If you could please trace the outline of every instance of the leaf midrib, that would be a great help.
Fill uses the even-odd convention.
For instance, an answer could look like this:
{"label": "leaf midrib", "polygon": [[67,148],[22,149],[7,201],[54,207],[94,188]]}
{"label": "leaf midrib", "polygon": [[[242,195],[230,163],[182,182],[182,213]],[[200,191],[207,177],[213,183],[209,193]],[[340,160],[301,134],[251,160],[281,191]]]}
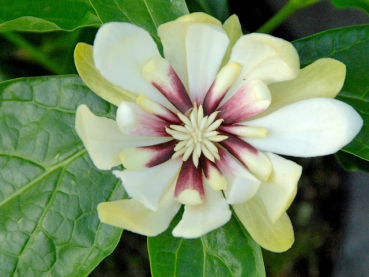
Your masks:
{"label": "leaf midrib", "polygon": [[[0,203],[0,207],[1,207],[17,196],[36,184],[41,180],[51,173],[63,167],[65,167],[78,158],[83,155],[87,152],[86,149],[82,149],[73,155],[59,163],[48,169],[47,170],[45,169],[45,172],[34,179],[26,185],[24,186],[19,190],[1,202]],[[35,164],[43,168],[44,168],[44,167],[38,164]],[[13,156],[9,155],[7,155],[11,157]]]}

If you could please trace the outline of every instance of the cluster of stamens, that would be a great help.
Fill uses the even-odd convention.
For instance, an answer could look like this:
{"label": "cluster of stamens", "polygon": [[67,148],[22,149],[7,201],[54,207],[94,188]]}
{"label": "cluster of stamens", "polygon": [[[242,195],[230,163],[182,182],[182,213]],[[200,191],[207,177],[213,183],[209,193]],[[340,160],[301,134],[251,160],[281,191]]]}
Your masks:
{"label": "cluster of stamens", "polygon": [[172,157],[173,159],[182,155],[182,160],[187,161],[192,153],[192,159],[195,166],[198,167],[200,158],[202,154],[211,161],[215,163],[215,159],[219,160],[220,159],[217,146],[214,143],[227,139],[227,136],[222,136],[215,130],[223,123],[223,119],[216,120],[218,112],[214,112],[208,116],[204,116],[204,112],[201,104],[198,108],[195,102],[194,107],[190,113],[189,117],[181,113],[176,114],[183,123],[183,125],[170,125],[170,128],[166,128],[166,132],[179,142],[174,149],[175,151]]}

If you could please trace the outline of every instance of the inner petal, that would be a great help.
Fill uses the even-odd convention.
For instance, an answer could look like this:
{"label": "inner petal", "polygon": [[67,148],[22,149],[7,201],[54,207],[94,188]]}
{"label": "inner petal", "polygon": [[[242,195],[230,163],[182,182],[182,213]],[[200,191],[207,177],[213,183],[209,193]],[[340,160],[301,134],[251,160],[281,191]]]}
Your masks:
{"label": "inner petal", "polygon": [[253,80],[243,84],[233,96],[217,110],[221,111],[220,112],[219,117],[223,118],[226,125],[240,122],[252,117],[262,112],[268,108],[271,102],[271,95],[269,90],[267,86],[262,81],[258,80]]}
{"label": "inner petal", "polygon": [[201,168],[196,168],[193,163],[189,160],[183,162],[177,181],[174,195],[177,200],[178,201],[183,204],[196,205],[202,204],[205,198],[203,185],[202,178],[202,173]]}
{"label": "inner petal", "polygon": [[223,132],[220,132],[221,135],[227,135],[228,139],[219,143],[225,148],[235,157],[253,174],[259,179],[265,182],[269,177],[272,171],[272,167],[271,163],[267,157],[261,152],[256,149],[249,144],[237,137]]}
{"label": "inner petal", "polygon": [[118,108],[116,117],[116,121],[119,128],[122,133],[127,135],[142,136],[152,136],[167,137],[168,135],[165,131],[165,127],[169,126],[170,123],[152,114],[148,113],[143,110],[135,103],[131,103],[123,102]]}
{"label": "inner petal", "polygon": [[131,170],[143,170],[163,163],[170,159],[174,152],[174,149],[176,142],[175,140],[171,140],[171,141],[151,146],[144,147],[128,148],[124,149],[119,155],[121,160],[124,167]]}
{"label": "inner petal", "polygon": [[147,63],[143,69],[143,75],[148,82],[150,83],[162,93],[178,110],[184,113],[188,111],[192,107],[192,103],[182,82],[174,70],[168,62],[164,58],[158,57]]}

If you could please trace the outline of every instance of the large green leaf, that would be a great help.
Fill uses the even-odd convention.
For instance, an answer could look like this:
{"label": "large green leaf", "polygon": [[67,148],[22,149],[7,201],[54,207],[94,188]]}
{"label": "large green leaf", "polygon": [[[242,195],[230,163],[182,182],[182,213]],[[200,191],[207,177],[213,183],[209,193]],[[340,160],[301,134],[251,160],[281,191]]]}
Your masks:
{"label": "large green leaf", "polygon": [[0,83],[0,219],[0,276],[85,276],[106,256],[114,249],[121,235],[121,230],[100,223],[96,210],[98,202],[122,198],[123,190],[116,178],[109,172],[98,171],[91,162],[88,155],[74,129],[75,111],[78,105],[85,103],[96,113],[113,117],[116,108],[99,98],[86,87],[77,76],[25,78]]}
{"label": "large green leaf", "polygon": [[335,6],[340,8],[353,7],[361,8],[362,9],[368,13],[369,13],[369,1],[367,0],[331,0]]}
{"label": "large green leaf", "polygon": [[[342,90],[336,98],[347,103],[354,107],[360,114],[364,121],[364,125],[362,129],[355,139],[342,150],[346,152],[363,159],[369,161],[369,69],[369,25],[347,27],[328,31],[321,33],[293,42],[299,53],[302,66],[305,66],[323,57],[329,57],[342,61],[347,67],[347,74],[344,86]],[[358,160],[353,158],[352,163],[356,163]]]}
{"label": "large green leaf", "polygon": [[188,13],[186,4],[184,0],[137,0],[133,1],[119,0],[90,0],[96,11],[103,23],[115,21],[122,22],[130,22],[147,30],[160,46],[160,41],[157,32],[157,27],[166,22],[177,19],[179,17]]}
{"label": "large green leaf", "polygon": [[152,277],[170,276],[185,277],[189,276],[194,277],[206,276],[208,277],[219,276],[226,277],[230,276],[234,277],[238,276],[259,277],[265,276],[263,260],[260,248],[253,240],[239,221],[234,217],[225,225],[205,235],[198,239],[192,239],[174,238],[171,232],[180,219],[183,213],[179,213],[172,222],[167,231],[157,237],[148,237],[148,247],[150,258]]}
{"label": "large green leaf", "polygon": [[230,16],[230,12],[228,2],[228,0],[188,0],[186,1],[189,11],[192,12],[197,12],[201,11],[211,15],[223,22],[224,21]]}
{"label": "large green leaf", "polygon": [[16,1],[2,1],[0,11],[0,32],[13,31],[22,31],[43,32],[59,30],[73,30],[80,27],[89,26],[98,26],[102,24],[88,0],[31,0],[18,0]]}

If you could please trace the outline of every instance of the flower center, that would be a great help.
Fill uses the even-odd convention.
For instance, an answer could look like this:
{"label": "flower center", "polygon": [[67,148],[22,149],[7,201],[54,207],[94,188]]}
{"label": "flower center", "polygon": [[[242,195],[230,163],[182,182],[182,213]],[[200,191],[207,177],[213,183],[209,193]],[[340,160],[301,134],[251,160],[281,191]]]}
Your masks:
{"label": "flower center", "polygon": [[173,159],[182,155],[182,160],[187,161],[192,154],[193,164],[197,167],[199,163],[199,160],[202,154],[207,158],[213,162],[217,159],[220,159],[218,152],[218,149],[215,143],[227,139],[227,136],[220,136],[217,129],[223,121],[223,119],[215,120],[217,116],[218,112],[215,112],[208,116],[204,116],[203,108],[201,104],[198,109],[195,102],[193,109],[188,117],[181,113],[176,114],[183,123],[183,125],[172,125],[165,131],[180,142],[174,147],[175,152],[172,157]]}

